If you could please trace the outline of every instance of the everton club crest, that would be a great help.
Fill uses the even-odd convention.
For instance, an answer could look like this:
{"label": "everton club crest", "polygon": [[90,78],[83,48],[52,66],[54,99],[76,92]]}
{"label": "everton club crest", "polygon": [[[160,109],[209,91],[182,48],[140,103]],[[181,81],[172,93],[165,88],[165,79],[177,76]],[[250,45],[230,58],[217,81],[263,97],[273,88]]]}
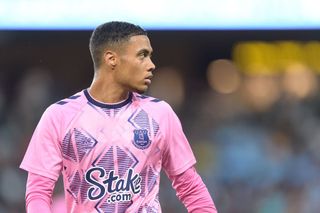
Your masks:
{"label": "everton club crest", "polygon": [[139,148],[140,149],[146,149],[150,146],[151,142],[148,135],[148,130],[144,129],[137,129],[133,130],[134,134],[134,140],[132,141],[135,147]]}

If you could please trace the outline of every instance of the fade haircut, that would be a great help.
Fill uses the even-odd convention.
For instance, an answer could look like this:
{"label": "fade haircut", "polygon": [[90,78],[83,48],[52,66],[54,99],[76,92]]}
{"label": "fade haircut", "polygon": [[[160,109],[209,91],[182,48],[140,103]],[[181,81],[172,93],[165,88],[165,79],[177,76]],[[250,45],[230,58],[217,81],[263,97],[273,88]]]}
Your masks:
{"label": "fade haircut", "polygon": [[101,65],[103,52],[104,52],[106,48],[116,48],[124,42],[128,41],[132,36],[141,35],[147,35],[147,32],[143,29],[140,26],[125,22],[113,21],[102,24],[95,29],[92,34],[90,38],[89,47],[91,55],[95,68],[97,68]]}

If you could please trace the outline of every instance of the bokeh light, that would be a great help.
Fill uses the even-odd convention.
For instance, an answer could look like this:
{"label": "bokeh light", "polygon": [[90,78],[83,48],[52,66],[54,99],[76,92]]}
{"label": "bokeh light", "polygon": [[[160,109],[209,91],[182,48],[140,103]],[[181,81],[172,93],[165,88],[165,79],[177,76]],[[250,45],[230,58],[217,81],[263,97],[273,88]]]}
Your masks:
{"label": "bokeh light", "polygon": [[241,82],[240,74],[239,74],[238,70],[232,61],[224,59],[221,59],[213,61],[209,64],[207,71],[207,79],[209,84],[211,88],[220,93],[225,94],[229,94],[236,91],[238,88]]}
{"label": "bokeh light", "polygon": [[258,75],[260,76],[247,76],[244,80],[242,90],[242,94],[244,98],[252,109],[258,111],[264,111],[268,109],[277,101],[280,96],[280,89],[279,82],[277,78],[272,76]]}
{"label": "bokeh light", "polygon": [[283,89],[289,96],[300,99],[307,97],[315,93],[318,86],[318,83],[315,74],[309,69],[305,66],[301,64],[292,64],[287,67],[285,74],[284,72],[283,81]]}
{"label": "bokeh light", "polygon": [[177,69],[170,67],[163,67],[156,70],[157,73],[152,80],[152,83],[148,92],[150,95],[155,97],[166,101],[175,109],[179,109],[184,100],[185,96],[185,87],[181,74]]}

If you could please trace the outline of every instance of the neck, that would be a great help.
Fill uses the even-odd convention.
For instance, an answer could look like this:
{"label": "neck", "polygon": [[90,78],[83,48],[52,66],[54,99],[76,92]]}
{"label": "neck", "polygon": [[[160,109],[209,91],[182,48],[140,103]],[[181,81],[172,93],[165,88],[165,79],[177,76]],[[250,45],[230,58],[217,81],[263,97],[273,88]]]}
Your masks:
{"label": "neck", "polygon": [[122,101],[127,99],[129,95],[129,91],[119,87],[119,85],[115,84],[111,77],[111,76],[96,75],[93,80],[88,90],[91,96],[96,100],[100,102],[107,103],[118,103]]}

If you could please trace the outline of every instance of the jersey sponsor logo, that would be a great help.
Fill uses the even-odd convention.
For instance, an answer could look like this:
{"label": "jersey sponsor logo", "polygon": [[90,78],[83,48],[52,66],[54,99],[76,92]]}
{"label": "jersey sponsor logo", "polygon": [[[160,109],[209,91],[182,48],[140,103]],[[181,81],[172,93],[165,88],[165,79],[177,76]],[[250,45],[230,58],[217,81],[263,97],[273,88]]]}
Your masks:
{"label": "jersey sponsor logo", "polygon": [[93,201],[102,199],[107,193],[109,196],[106,202],[110,203],[131,201],[133,195],[140,194],[141,190],[141,183],[142,177],[138,173],[134,173],[134,171],[132,168],[128,169],[126,177],[122,178],[115,174],[114,170],[109,171],[109,174],[103,167],[92,167],[87,171],[85,175],[85,180],[91,185],[87,192],[88,198]]}
{"label": "jersey sponsor logo", "polygon": [[140,149],[146,149],[150,146],[151,142],[148,135],[148,130],[144,129],[135,129],[134,131],[133,129],[134,137],[133,141],[134,146]]}

